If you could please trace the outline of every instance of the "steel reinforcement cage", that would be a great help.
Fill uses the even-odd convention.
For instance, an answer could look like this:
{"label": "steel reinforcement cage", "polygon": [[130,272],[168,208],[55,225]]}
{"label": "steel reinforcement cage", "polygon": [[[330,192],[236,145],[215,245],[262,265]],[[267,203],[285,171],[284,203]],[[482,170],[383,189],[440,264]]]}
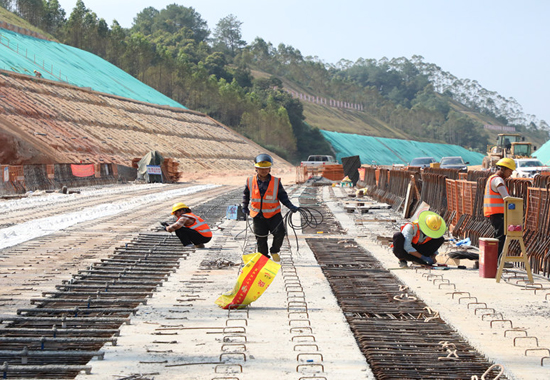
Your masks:
{"label": "steel reinforcement cage", "polygon": [[[452,169],[428,170],[422,172],[407,170],[395,170],[372,167],[361,167],[360,172],[360,180],[357,186],[367,188],[366,193],[376,199],[389,204],[397,211],[402,211],[405,217],[411,217],[420,205],[427,204],[431,209],[444,217],[453,236],[460,239],[469,238],[474,246],[479,246],[479,237],[493,237],[494,230],[488,219],[483,216],[483,198],[486,182],[491,173],[487,171],[470,172],[466,175],[459,175],[458,171],[446,172]],[[507,184],[511,196],[524,198],[524,217],[525,223],[523,236],[532,271],[550,277],[550,176],[538,176],[533,179],[508,179]],[[521,255],[520,246],[514,241],[509,247],[509,255]]]}

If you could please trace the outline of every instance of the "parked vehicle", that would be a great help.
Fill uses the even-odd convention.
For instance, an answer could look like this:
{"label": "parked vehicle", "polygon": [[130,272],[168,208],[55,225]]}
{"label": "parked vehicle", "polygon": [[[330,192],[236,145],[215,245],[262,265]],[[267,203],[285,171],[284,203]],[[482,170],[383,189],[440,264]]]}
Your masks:
{"label": "parked vehicle", "polygon": [[438,162],[432,157],[418,157],[411,160],[411,161],[409,165],[411,167],[418,167],[423,168],[430,167],[430,164],[433,163]]}
{"label": "parked vehicle", "polygon": [[306,161],[301,161],[301,166],[306,166],[327,165],[334,165],[339,163],[334,159],[334,157],[330,155],[310,155]]}
{"label": "parked vehicle", "polygon": [[440,161],[440,168],[451,169],[457,169],[461,171],[466,172],[467,170],[467,164],[469,164],[469,162],[464,162],[464,160],[459,156],[452,156],[450,157],[443,157]]}
{"label": "parked vehicle", "polygon": [[531,158],[527,158],[523,159],[515,159],[516,166],[516,170],[512,174],[512,178],[532,178],[539,174],[543,172],[550,172],[550,167],[543,164],[540,160]]}

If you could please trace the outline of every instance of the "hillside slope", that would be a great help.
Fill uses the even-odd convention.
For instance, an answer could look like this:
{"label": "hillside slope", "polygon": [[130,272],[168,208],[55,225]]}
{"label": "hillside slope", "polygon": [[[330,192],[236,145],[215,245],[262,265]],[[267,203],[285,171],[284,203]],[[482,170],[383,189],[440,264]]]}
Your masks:
{"label": "hillside slope", "polygon": [[[30,35],[34,33],[40,38],[54,41],[58,41],[54,37],[40,29],[34,26],[27,21],[19,17],[18,16],[2,7],[0,7],[0,21],[22,29],[18,32]],[[29,31],[25,33],[25,31]]]}
{"label": "hillside slope", "polygon": [[[319,104],[302,100],[304,108],[304,115],[308,124],[323,130],[337,132],[363,135],[406,139],[409,137],[406,131],[402,131],[392,127],[366,111],[331,106],[323,104]],[[312,93],[298,84],[287,79],[281,78],[285,90],[291,92],[305,94],[312,96],[317,95]],[[252,71],[255,77],[267,77],[268,74],[257,71]]]}
{"label": "hillside slope", "polygon": [[[362,135],[367,136],[418,140],[415,136],[411,136],[408,131],[395,128],[373,115],[369,111],[334,107],[328,105],[302,100],[306,122],[310,125],[325,131]],[[501,126],[501,122],[494,117],[478,112],[455,100],[447,99],[452,110],[464,116],[481,125]],[[317,95],[294,82],[281,78],[284,85],[285,90],[309,95],[313,97]],[[539,136],[533,135],[528,130],[514,132],[523,134],[527,141],[533,142],[535,146],[542,146],[546,141]],[[496,139],[498,134],[505,132],[489,129],[483,129],[487,137],[487,142],[490,146]],[[268,77],[268,74],[253,70],[254,75],[260,77]],[[443,141],[435,139],[426,139],[426,141],[444,143]]]}
{"label": "hillside slope", "polygon": [[[301,99],[304,109],[304,115],[308,124],[317,128],[327,131],[378,137],[383,137],[401,139],[416,139],[415,136],[410,134],[407,130],[403,130],[393,127],[372,114],[367,110],[361,110],[339,107],[316,103],[305,99]],[[456,101],[449,99],[450,106],[455,111],[482,125],[500,125],[499,121],[493,117],[475,111]],[[313,98],[320,95],[287,78],[280,78],[286,91],[308,95]],[[268,78],[270,74],[257,70],[253,70],[252,73],[256,78]],[[488,137],[488,141],[495,141],[498,132],[492,130],[485,130]],[[444,143],[443,141],[436,139],[427,139],[427,141]]]}

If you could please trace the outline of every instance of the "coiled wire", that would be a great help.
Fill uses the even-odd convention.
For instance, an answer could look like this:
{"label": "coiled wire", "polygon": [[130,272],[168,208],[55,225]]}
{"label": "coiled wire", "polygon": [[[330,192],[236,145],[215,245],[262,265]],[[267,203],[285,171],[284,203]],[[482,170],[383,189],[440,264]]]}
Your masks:
{"label": "coiled wire", "polygon": [[[296,253],[299,253],[299,247],[296,229],[305,229],[306,227],[315,228],[324,221],[324,217],[322,213],[315,208],[299,207],[296,212],[300,214],[300,224],[295,224],[292,219],[293,212],[288,210],[283,217],[281,223],[284,223],[287,232],[286,234],[288,240],[289,238],[289,228],[293,231],[297,249]],[[253,219],[248,216],[246,218],[246,222],[244,242],[242,249],[244,255],[248,240],[248,231],[250,231],[252,235],[260,237],[268,237],[269,235],[260,236],[254,234],[253,227],[251,221]],[[242,230],[240,233],[235,236],[235,239],[243,232]]]}

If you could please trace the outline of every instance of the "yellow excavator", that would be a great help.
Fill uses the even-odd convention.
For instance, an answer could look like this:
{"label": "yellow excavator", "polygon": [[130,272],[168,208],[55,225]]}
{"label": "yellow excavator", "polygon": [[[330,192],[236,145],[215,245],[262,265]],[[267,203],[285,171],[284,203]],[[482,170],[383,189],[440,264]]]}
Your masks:
{"label": "yellow excavator", "polygon": [[525,142],[525,137],[518,134],[498,134],[497,139],[497,145],[488,145],[487,150],[487,155],[482,162],[482,168],[487,169],[495,166],[496,162],[502,158],[507,157],[514,159],[519,158],[530,158],[532,153],[537,149],[531,142]]}

